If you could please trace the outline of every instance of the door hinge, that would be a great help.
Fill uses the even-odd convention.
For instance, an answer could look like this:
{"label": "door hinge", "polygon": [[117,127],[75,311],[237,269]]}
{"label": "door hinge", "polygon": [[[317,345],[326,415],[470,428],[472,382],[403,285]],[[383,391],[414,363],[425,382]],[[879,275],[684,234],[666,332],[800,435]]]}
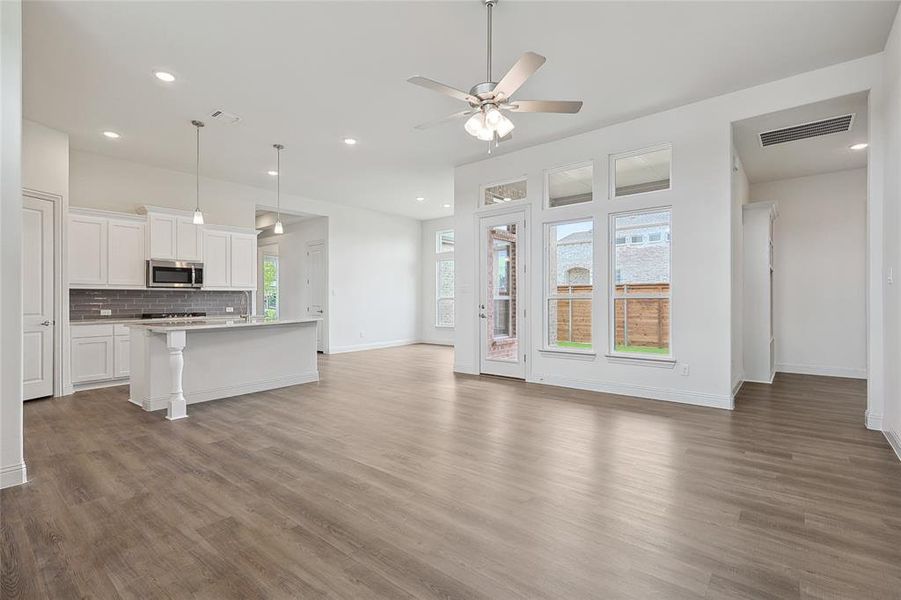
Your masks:
{"label": "door hinge", "polygon": [[523,361],[524,363],[527,362],[527,355],[524,354],[523,357]]}

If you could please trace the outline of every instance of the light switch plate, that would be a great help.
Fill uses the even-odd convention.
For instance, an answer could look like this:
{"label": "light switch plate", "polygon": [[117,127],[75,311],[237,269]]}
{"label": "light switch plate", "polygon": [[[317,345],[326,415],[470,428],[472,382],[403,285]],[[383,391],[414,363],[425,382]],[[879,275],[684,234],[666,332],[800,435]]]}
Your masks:
{"label": "light switch plate", "polygon": [[103,316],[111,316],[111,309],[100,309],[100,315]]}

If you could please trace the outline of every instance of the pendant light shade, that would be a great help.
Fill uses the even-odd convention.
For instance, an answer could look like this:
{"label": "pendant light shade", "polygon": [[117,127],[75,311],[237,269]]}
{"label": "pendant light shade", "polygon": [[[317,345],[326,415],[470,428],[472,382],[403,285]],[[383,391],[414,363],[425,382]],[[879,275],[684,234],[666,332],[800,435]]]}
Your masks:
{"label": "pendant light shade", "polygon": [[196,160],[195,164],[196,168],[196,200],[195,209],[193,215],[193,224],[198,225],[204,225],[204,219],[199,202],[200,198],[199,189],[199,172],[200,150],[200,128],[204,127],[204,123],[194,119],[191,123],[196,128]]}
{"label": "pendant light shade", "polygon": [[277,216],[273,231],[276,234],[280,235],[284,233],[284,228],[280,218],[280,177],[281,173],[280,160],[280,153],[284,146],[280,144],[274,144],[273,146],[277,152],[277,167],[276,171],[277,185]]}

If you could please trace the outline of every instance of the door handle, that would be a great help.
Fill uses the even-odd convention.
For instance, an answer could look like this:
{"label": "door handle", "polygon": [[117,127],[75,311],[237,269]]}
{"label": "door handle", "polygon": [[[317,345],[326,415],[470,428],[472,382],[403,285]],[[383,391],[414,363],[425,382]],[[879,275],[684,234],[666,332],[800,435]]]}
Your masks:
{"label": "door handle", "polygon": [[46,320],[41,323],[42,326],[48,327],[52,325],[53,325],[53,321],[49,320]]}
{"label": "door handle", "polygon": [[487,315],[484,313],[479,313],[479,317],[483,319],[487,319]]}

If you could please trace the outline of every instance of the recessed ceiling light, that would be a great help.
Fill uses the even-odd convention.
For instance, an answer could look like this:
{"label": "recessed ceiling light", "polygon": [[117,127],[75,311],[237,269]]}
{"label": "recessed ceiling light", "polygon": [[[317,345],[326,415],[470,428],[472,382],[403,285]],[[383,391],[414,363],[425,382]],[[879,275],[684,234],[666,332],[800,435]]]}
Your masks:
{"label": "recessed ceiling light", "polygon": [[443,208],[451,208],[451,205],[449,204],[442,204]]}
{"label": "recessed ceiling light", "polygon": [[120,134],[116,132],[112,131],[105,131],[104,130],[103,135],[109,138],[114,139],[120,138]]}
{"label": "recessed ceiling light", "polygon": [[170,83],[175,81],[175,76],[169,72],[161,71],[155,71],[154,74],[156,78],[164,82]]}
{"label": "recessed ceiling light", "polygon": [[862,150],[868,147],[868,143],[858,143],[850,146],[851,151],[852,150]]}
{"label": "recessed ceiling light", "polygon": [[422,202],[426,199],[423,197],[416,197],[416,199],[418,202]]}
{"label": "recessed ceiling light", "polygon": [[278,171],[276,170],[271,170],[267,171],[268,175],[272,176],[276,176],[278,175]]}
{"label": "recessed ceiling light", "polygon": [[344,138],[344,143],[348,145],[353,145],[357,144],[357,140],[354,138],[347,137],[349,138]]}

